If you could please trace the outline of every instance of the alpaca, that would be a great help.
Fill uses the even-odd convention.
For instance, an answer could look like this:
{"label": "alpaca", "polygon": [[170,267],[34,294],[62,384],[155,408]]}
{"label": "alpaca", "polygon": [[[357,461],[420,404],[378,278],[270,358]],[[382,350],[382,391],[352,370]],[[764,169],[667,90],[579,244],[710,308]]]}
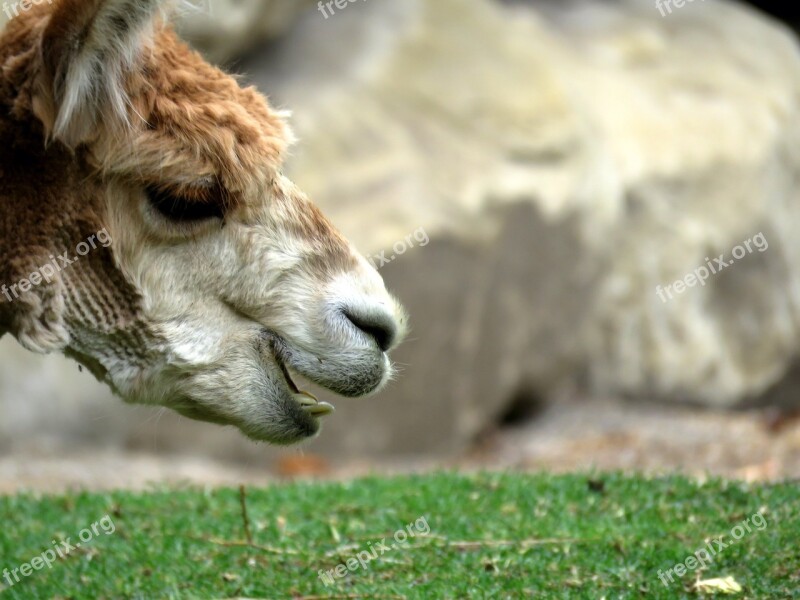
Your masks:
{"label": "alpaca", "polygon": [[403,339],[407,317],[376,271],[280,171],[291,135],[283,115],[270,107],[265,97],[209,64],[179,40],[167,22],[163,0],[56,0],[35,5],[10,21],[0,39],[0,156],[0,232],[0,284],[0,336],[10,332],[28,351],[61,352],[82,364],[126,402],[166,406],[190,418],[238,427],[248,437],[277,444],[292,444],[318,434],[321,418],[334,409],[295,384],[297,375],[339,394],[355,398],[378,390],[393,374],[388,352]]}

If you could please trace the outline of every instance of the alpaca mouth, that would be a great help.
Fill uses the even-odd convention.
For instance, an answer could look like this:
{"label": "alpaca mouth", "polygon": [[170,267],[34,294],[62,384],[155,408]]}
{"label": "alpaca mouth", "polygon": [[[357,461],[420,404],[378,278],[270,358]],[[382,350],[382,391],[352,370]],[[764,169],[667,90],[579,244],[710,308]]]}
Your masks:
{"label": "alpaca mouth", "polygon": [[267,342],[270,352],[284,379],[289,393],[293,401],[307,414],[316,418],[327,416],[335,411],[334,406],[327,402],[319,401],[317,397],[308,391],[301,390],[295,382],[286,361],[286,354],[289,349],[285,340],[280,336],[273,332],[267,330],[263,331],[263,339]]}
{"label": "alpaca mouth", "polygon": [[317,397],[307,391],[299,389],[294,381],[288,368],[279,353],[275,353],[275,359],[289,388],[292,393],[293,400],[298,403],[303,410],[312,416],[319,418],[335,412],[334,406],[327,402],[319,401]]}

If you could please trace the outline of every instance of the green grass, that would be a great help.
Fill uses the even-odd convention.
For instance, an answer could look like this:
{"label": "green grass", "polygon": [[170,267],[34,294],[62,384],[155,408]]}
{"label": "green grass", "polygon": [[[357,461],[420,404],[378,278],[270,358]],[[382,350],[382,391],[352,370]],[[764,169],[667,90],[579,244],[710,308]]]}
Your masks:
{"label": "green grass", "polygon": [[[395,478],[368,478],[346,483],[297,483],[247,490],[246,502],[253,544],[263,547],[229,545],[246,539],[238,490],[160,490],[148,493],[79,494],[62,497],[19,496],[0,498],[0,568],[14,569],[53,546],[50,541],[68,538],[75,544],[80,531],[109,514],[117,531],[107,536],[100,527],[99,535],[47,569],[37,570],[0,594],[4,598],[319,598],[694,598],[702,595],[692,587],[696,579],[731,576],[744,587],[740,598],[800,598],[800,493],[795,485],[754,486],[715,480],[701,483],[677,477],[653,479],[615,474],[590,477],[486,473],[472,476],[443,473]],[[666,588],[657,576],[722,534],[729,542],[733,527],[762,510],[767,523],[718,553],[705,571],[688,573]],[[393,533],[424,516],[431,530],[384,554],[326,587],[317,572],[332,569],[360,551],[368,551],[384,538],[391,545]]]}

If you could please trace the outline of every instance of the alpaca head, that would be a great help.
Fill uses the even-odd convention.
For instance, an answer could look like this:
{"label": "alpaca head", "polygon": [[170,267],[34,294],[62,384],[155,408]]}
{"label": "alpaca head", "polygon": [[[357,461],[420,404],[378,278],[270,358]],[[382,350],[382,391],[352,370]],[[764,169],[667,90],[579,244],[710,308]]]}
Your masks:
{"label": "alpaca head", "polygon": [[[24,346],[36,351],[61,351],[81,362],[127,401],[167,406],[189,417],[237,427],[254,439],[288,444],[315,435],[321,418],[333,408],[297,388],[297,375],[345,396],[363,396],[381,387],[393,372],[387,353],[404,334],[405,316],[375,271],[280,170],[290,134],[282,118],[255,89],[246,89],[184,46],[163,22],[161,2],[154,0],[55,0],[35,7],[11,21],[2,39],[3,80],[0,98],[10,109],[0,128],[7,177],[0,177],[0,200],[16,239],[0,247],[11,259],[1,278],[10,286],[50,263],[61,268],[35,285],[19,286],[0,300],[0,329],[10,330]],[[98,243],[67,266],[53,261],[65,252],[73,259],[76,247],[100,232],[109,243]],[[24,140],[6,157],[13,139]]]}

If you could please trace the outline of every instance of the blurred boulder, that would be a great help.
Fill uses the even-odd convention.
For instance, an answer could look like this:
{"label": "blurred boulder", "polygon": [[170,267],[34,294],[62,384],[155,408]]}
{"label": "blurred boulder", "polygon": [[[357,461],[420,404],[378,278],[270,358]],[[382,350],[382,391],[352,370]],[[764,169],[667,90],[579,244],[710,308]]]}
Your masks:
{"label": "blurred boulder", "polygon": [[[462,0],[372,0],[347,4],[327,18],[313,8],[301,13],[297,0],[242,3],[242,7],[273,7],[275,28],[259,30],[252,15],[237,21],[225,9],[214,8],[229,21],[219,31],[188,26],[183,29],[220,61],[249,46],[253,35],[272,39],[238,65],[279,106],[294,110],[293,125],[300,139],[286,170],[374,262],[412,314],[413,331],[396,355],[402,373],[385,391],[372,399],[335,401],[338,410],[311,449],[327,456],[459,451],[505,412],[510,400],[548,398],[566,385],[579,384],[594,392],[732,406],[758,396],[781,379],[797,352],[800,321],[800,204],[795,200],[800,168],[800,57],[793,33],[741,5],[708,0],[686,4],[663,17],[650,0],[609,2]],[[232,432],[166,415],[158,449],[183,448],[233,457],[257,455],[263,451]],[[725,261],[747,240],[754,248],[722,271],[679,293],[674,285],[722,255]],[[152,445],[147,423],[127,427],[108,417],[131,448]],[[20,381],[26,374],[15,366],[3,379]],[[6,422],[12,436],[29,433]],[[751,241],[760,234],[769,247]],[[118,403],[110,411],[132,411]],[[674,297],[662,299],[668,285]]]}
{"label": "blurred boulder", "polygon": [[[327,21],[317,14],[306,15],[280,44],[251,57],[242,67],[275,101],[292,109],[300,141],[288,171],[367,255],[386,250],[422,227],[433,241],[398,257],[381,271],[411,310],[414,332],[397,357],[407,371],[380,400],[381,409],[361,404],[345,420],[357,433],[385,426],[392,431],[374,436],[402,445],[419,438],[425,447],[464,439],[486,424],[518,392],[546,395],[566,382],[582,381],[595,391],[732,406],[778,381],[797,351],[800,292],[797,181],[800,171],[800,57],[795,36],[779,24],[741,5],[711,1],[690,3],[663,16],[651,2],[500,2],[489,0],[373,0],[351,5]],[[727,264],[738,246],[750,239],[751,251],[727,268],[679,294],[673,284],[723,255]],[[769,248],[754,248],[759,233]]]}
{"label": "blurred boulder", "polygon": [[220,63],[225,63],[240,56],[266,40],[273,39],[287,32],[299,15],[309,7],[316,4],[316,0],[203,0],[180,7],[177,26],[180,35],[188,39],[211,60]]}

